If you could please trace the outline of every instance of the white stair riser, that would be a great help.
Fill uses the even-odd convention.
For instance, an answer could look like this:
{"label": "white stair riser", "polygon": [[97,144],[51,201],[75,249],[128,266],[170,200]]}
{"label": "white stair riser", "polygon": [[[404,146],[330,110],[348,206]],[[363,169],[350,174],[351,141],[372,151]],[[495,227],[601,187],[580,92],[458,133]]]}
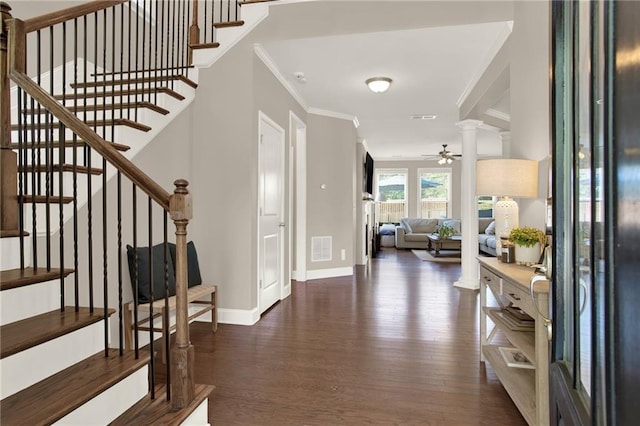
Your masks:
{"label": "white stair riser", "polygon": [[[17,269],[21,267],[20,262],[20,240],[19,236],[14,238],[4,238],[0,239],[0,270],[6,270]],[[25,248],[25,257],[24,262],[26,267],[31,266],[31,252],[30,248]],[[25,244],[29,244],[28,237],[24,237]]]}
{"label": "white stair riser", "polygon": [[148,367],[146,365],[129,376],[99,395],[92,399],[57,422],[53,423],[55,425],[75,425],[79,426],[94,425],[102,425],[109,424],[142,398],[148,398]]}
{"label": "white stair riser", "polygon": [[71,333],[0,360],[1,399],[5,398],[98,352],[104,348],[104,324],[100,322]]}
{"label": "white stair riser", "polygon": [[12,289],[0,292],[0,324],[4,325],[33,316],[54,310],[59,308],[60,280],[55,280]]}
{"label": "white stair riser", "polygon": [[208,397],[189,415],[181,425],[184,426],[209,426],[210,424],[208,421]]}

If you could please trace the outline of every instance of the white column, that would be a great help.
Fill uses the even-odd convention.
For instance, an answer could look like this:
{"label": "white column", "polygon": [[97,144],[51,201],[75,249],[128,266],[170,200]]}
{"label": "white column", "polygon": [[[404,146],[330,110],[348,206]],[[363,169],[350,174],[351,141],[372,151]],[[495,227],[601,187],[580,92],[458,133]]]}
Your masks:
{"label": "white column", "polygon": [[479,250],[478,243],[478,216],[476,196],[476,172],[477,150],[477,128],[484,122],[476,120],[465,120],[455,124],[462,129],[462,183],[461,216],[462,238],[462,275],[453,285],[457,287],[474,290],[479,290],[479,280],[477,258]]}

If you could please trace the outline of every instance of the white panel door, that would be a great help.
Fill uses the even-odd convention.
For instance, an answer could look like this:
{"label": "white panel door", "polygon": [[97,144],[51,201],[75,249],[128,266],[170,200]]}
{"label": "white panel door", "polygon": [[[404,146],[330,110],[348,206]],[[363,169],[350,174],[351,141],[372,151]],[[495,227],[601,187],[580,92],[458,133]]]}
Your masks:
{"label": "white panel door", "polygon": [[282,298],[282,293],[284,264],[283,247],[283,233],[284,227],[283,208],[284,168],[284,131],[264,114],[260,114],[259,129],[260,133],[259,160],[259,245],[258,249],[259,275],[259,311],[262,313]]}

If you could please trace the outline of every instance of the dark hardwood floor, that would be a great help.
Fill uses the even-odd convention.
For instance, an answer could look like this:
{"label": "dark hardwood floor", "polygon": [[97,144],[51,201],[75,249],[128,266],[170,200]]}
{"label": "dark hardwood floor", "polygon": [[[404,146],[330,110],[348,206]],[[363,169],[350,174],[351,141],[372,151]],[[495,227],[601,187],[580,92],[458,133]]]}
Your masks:
{"label": "dark hardwood floor", "polygon": [[411,252],[386,248],[367,268],[359,267],[355,276],[294,283],[292,295],[272,308],[252,327],[220,324],[217,334],[212,334],[207,323],[194,323],[191,327],[191,339],[196,348],[196,382],[216,385],[209,407],[209,420],[215,425],[523,425],[525,422],[490,368],[479,362],[478,292],[456,288],[451,285],[460,276],[460,265],[419,261]]}

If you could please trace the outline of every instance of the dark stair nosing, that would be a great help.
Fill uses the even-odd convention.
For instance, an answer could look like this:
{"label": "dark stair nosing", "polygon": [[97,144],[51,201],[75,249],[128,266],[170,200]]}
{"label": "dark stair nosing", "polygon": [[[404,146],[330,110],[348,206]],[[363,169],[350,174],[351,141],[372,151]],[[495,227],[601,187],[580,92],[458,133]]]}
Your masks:
{"label": "dark stair nosing", "polygon": [[236,21],[218,22],[213,24],[213,27],[218,29],[223,28],[234,27],[243,26],[245,22],[243,20],[240,20]]}
{"label": "dark stair nosing", "polygon": [[73,83],[69,86],[73,88],[90,88],[136,84],[142,84],[163,81],[181,81],[193,88],[197,88],[197,83],[181,75],[169,75],[167,76],[151,76],[116,80],[116,79],[91,82]]}
{"label": "dark stair nosing", "polygon": [[166,385],[156,386],[155,399],[153,400],[149,397],[144,398],[112,422],[109,426],[126,426],[134,424],[145,425],[180,425],[203,401],[209,397],[215,388],[213,385],[195,384],[195,398],[188,406],[181,410],[177,411],[171,411],[171,402],[166,400]]}
{"label": "dark stair nosing", "polygon": [[118,349],[108,349],[108,358],[103,350],[98,353],[31,386],[4,399],[0,403],[0,423],[8,425],[48,425],[57,421],[116,384],[145,366],[149,362],[148,354],[141,354],[136,360],[134,351],[126,351],[123,356],[119,356]]}
{"label": "dark stair nosing", "polygon": [[[87,308],[81,308],[76,312],[74,307],[68,306],[61,310],[55,310],[1,326],[0,333],[2,335],[0,357],[2,359],[41,344],[47,342],[103,320],[105,315],[104,309],[96,308],[92,312]],[[108,316],[114,313],[115,309],[108,309]]]}
{"label": "dark stair nosing", "polygon": [[55,204],[69,204],[74,201],[74,197],[70,196],[65,196],[61,197],[57,195],[32,195],[28,194],[26,195],[22,195],[17,198],[24,203],[33,203],[40,204],[44,203]]}
{"label": "dark stair nosing", "polygon": [[210,43],[203,43],[189,44],[190,49],[202,49],[217,48],[221,45],[217,42],[212,42]]}
{"label": "dark stair nosing", "polygon": [[98,76],[115,75],[131,74],[146,73],[158,71],[170,71],[192,69],[196,68],[192,65],[187,65],[185,66],[171,67],[157,68],[143,69],[135,70],[137,69],[130,70],[114,71],[97,73],[96,72],[88,74],[92,77]]}
{"label": "dark stair nosing", "polygon": [[247,0],[243,1],[239,1],[238,4],[240,6],[244,5],[248,5],[258,3],[262,3],[274,1],[275,0]]}
{"label": "dark stair nosing", "polygon": [[15,229],[17,230],[0,230],[0,238],[14,238],[22,236],[25,237],[31,235],[26,231],[22,231]]}
{"label": "dark stair nosing", "polygon": [[[61,167],[58,163],[51,166],[53,172],[73,172],[74,168],[77,173],[83,174],[100,175],[103,173],[103,169],[91,167],[91,168],[84,166],[69,164],[63,164]],[[25,171],[29,173],[37,172],[38,173],[46,173],[51,171],[49,167],[45,165],[41,165],[37,166],[27,165],[18,167],[18,172],[23,172]]]}
{"label": "dark stair nosing", "polygon": [[57,100],[68,100],[90,98],[105,98],[132,95],[137,95],[153,93],[163,93],[175,98],[176,99],[181,101],[185,99],[185,97],[179,93],[167,87],[158,87],[154,88],[149,88],[135,89],[127,91],[120,90],[105,92],[87,92],[69,93],[53,96]]}
{"label": "dark stair nosing", "polygon": [[[96,120],[90,120],[83,122],[90,127],[108,127],[112,125],[121,125],[130,127],[142,131],[147,132],[151,130],[152,128],[146,125],[124,118],[114,118],[116,119]],[[11,131],[28,130],[51,130],[60,128],[60,122],[43,123],[38,123],[13,124],[11,127]]]}
{"label": "dark stair nosing", "polygon": [[[145,108],[166,116],[170,111],[150,102],[144,101],[140,101],[138,102],[129,102],[110,104],[86,104],[70,106],[65,107],[70,111],[76,113],[82,112],[105,111],[140,108]],[[45,110],[39,111],[30,109],[21,111],[26,114],[44,114],[49,113]]]}
{"label": "dark stair nosing", "polygon": [[43,268],[34,269],[30,267],[23,269],[15,269],[0,271],[0,291],[12,289],[54,280],[59,279],[62,275],[64,278],[75,271],[72,269],[53,269],[47,270]]}
{"label": "dark stair nosing", "polygon": [[[56,141],[52,142],[38,142],[34,144],[30,143],[31,142],[24,143],[26,149],[44,149],[51,148],[55,149],[60,148],[60,142]],[[74,149],[74,142],[77,147],[82,147],[86,145],[85,141],[78,139],[77,141],[69,140],[64,142],[65,148]],[[107,143],[115,149],[119,151],[128,151],[131,147],[126,145],[107,141]],[[12,143],[10,146],[11,149],[16,150],[21,148],[20,143]]]}

